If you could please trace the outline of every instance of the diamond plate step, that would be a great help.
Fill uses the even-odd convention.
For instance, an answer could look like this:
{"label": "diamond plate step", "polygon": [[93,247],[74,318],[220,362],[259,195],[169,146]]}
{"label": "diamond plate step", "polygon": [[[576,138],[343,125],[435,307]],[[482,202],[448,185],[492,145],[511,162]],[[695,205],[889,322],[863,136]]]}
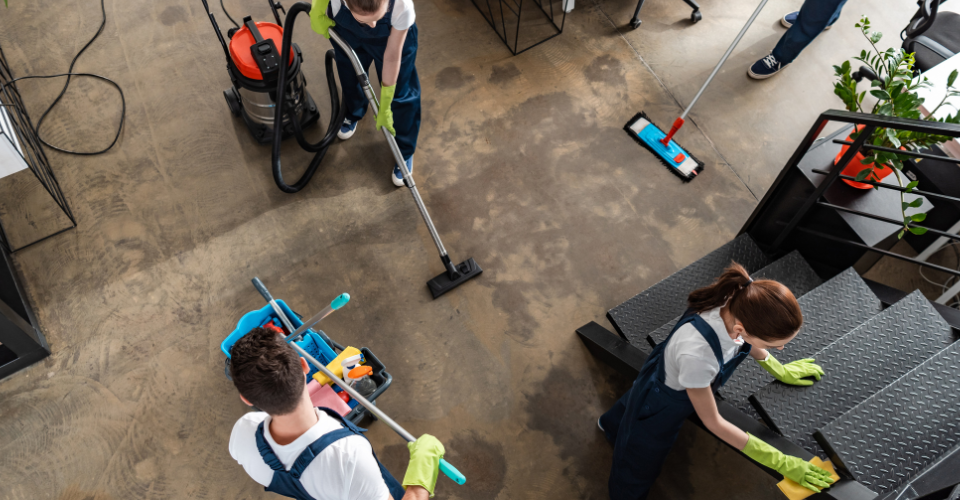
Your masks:
{"label": "diamond plate step", "polygon": [[[848,268],[822,285],[800,297],[798,301],[804,316],[804,323],[799,334],[781,351],[773,351],[773,355],[783,363],[813,356],[826,345],[830,344],[882,311],[882,303],[853,268]],[[739,409],[752,415],[756,412],[747,398],[774,380],[758,363],[747,360],[734,373],[720,391],[721,396]]]}
{"label": "diamond plate step", "polygon": [[681,269],[621,304],[608,311],[607,317],[620,335],[632,344],[647,352],[651,351],[645,337],[661,325],[682,314],[686,308],[687,296],[691,291],[709,284],[733,261],[740,263],[751,273],[768,265],[771,261],[748,235],[743,234],[691,264]]}
{"label": "diamond plate step", "polygon": [[882,495],[900,486],[960,444],[960,343],[954,343],[868,399],[844,414],[817,432],[817,438],[834,463],[844,468],[863,484]]}
{"label": "diamond plate step", "polygon": [[[796,297],[800,297],[820,285],[823,282],[798,251],[794,251],[752,274],[753,279],[767,279],[779,281],[790,289]],[[654,346],[666,340],[681,315],[679,315],[655,330],[647,338],[648,344]],[[687,292],[688,296],[693,289]]]}
{"label": "diamond plate step", "polygon": [[921,293],[915,291],[823,349],[813,356],[826,372],[822,379],[809,387],[792,386],[776,382],[770,383],[749,399],[770,427],[812,453],[820,452],[811,433],[821,428],[954,342],[955,338],[951,328]]}

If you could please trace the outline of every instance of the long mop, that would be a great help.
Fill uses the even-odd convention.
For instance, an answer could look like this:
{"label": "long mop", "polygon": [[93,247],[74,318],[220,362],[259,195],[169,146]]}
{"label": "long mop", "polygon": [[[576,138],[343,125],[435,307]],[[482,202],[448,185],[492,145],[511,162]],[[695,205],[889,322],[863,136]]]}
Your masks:
{"label": "long mop", "polygon": [[[301,356],[313,365],[322,373],[335,383],[352,398],[395,431],[408,442],[415,442],[416,438],[388,416],[373,403],[369,401],[298,345],[292,341],[299,337],[304,332],[334,311],[345,305],[350,296],[346,294],[339,296],[328,306],[312,318],[303,323],[297,330],[291,330],[292,324],[283,311],[263,284],[257,277],[253,281],[255,287],[273,308],[281,321],[291,332],[284,340]],[[442,457],[439,464],[439,470],[456,483],[461,485],[466,483],[466,477]]]}
{"label": "long mop", "polygon": [[695,96],[680,116],[674,122],[668,134],[666,134],[650,120],[644,112],[637,113],[624,127],[627,133],[640,144],[652,152],[667,166],[669,170],[685,181],[691,180],[703,170],[704,163],[691,155],[672,139],[682,126],[689,112],[703,93],[766,4],[768,0],[762,0]]}

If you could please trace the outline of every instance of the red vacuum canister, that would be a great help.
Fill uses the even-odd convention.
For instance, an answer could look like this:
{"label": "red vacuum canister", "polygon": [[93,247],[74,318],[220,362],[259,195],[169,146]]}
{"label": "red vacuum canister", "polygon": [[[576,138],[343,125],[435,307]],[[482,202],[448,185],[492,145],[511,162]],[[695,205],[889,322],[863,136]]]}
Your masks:
{"label": "red vacuum canister", "polygon": [[[223,92],[229,108],[234,115],[241,116],[250,132],[260,144],[272,143],[277,95],[277,78],[281,69],[280,63],[283,29],[277,24],[266,22],[255,22],[248,16],[243,19],[243,27],[230,31],[228,70],[233,86]],[[284,95],[283,138],[294,133],[292,120],[297,119],[301,129],[310,126],[319,119],[319,112],[316,105],[305,88],[306,83],[301,71],[302,54],[297,44],[293,44],[286,70],[286,91]]]}

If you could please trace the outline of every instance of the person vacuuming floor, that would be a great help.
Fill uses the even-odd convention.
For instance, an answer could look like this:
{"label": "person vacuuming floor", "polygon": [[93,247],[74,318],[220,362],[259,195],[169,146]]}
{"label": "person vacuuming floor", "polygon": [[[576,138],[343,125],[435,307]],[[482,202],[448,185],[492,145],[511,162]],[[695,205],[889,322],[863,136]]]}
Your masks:
{"label": "person vacuuming floor", "polygon": [[263,410],[246,414],[234,424],[229,443],[230,454],[254,480],[263,485],[266,491],[301,500],[425,500],[433,495],[445,447],[434,437],[426,434],[408,444],[411,457],[403,482],[398,482],[376,457],[362,430],[333,411],[313,406],[306,384],[309,365],[276,332],[263,328],[255,328],[235,342],[231,350],[230,374],[243,402]]}
{"label": "person vacuuming floor", "polygon": [[678,322],[667,339],[654,349],[643,366],[632,388],[597,421],[606,438],[615,447],[609,488],[612,500],[645,499],[686,418],[696,413],[708,430],[752,459],[815,492],[827,487],[834,481],[829,472],[799,458],[786,455],[751,434],[744,432],[719,415],[714,394],[729,378],[741,362],[749,355],[778,380],[791,385],[812,385],[811,376],[819,380],[824,371],[809,358],[781,365],[767,349],[781,349],[797,335],[803,321],[800,307],[791,291],[779,282],[768,280],[753,280],[742,266],[734,263],[712,284],[691,293],[688,298],[688,309]]}
{"label": "person vacuuming floor", "polygon": [[[338,34],[352,47],[364,68],[369,68],[372,61],[381,79],[380,107],[376,119],[377,129],[385,127],[395,138],[407,166],[411,173],[421,119],[420,85],[415,64],[418,42],[418,29],[412,0],[314,0],[310,11],[311,25],[314,31],[330,39],[329,29],[336,25]],[[359,122],[365,114],[368,103],[348,56],[338,44],[333,44],[339,77],[343,94],[344,119],[337,137],[343,140],[352,137]],[[404,186],[403,176],[398,165],[394,165],[392,176],[394,186]]]}

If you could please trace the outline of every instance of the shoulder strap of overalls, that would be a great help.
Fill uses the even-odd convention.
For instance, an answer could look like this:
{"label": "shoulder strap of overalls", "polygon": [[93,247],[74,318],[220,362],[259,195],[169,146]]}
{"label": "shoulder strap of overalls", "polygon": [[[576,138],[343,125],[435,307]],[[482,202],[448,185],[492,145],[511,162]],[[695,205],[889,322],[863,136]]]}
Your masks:
{"label": "shoulder strap of overalls", "polygon": [[[343,418],[337,413],[321,406],[319,409],[340,421],[346,427],[325,434],[309,445],[298,457],[289,471],[290,475],[297,479],[301,477],[302,473],[317,456],[327,447],[340,439],[354,435],[362,435],[363,430]],[[264,425],[261,421],[256,434],[258,449],[265,463],[275,471],[285,471],[283,464],[276,456],[272,449],[266,441],[263,432]]]}
{"label": "shoulder strap of overalls", "polygon": [[699,314],[696,314],[692,322],[701,335],[707,342],[710,346],[717,359],[719,369],[722,370],[724,366],[723,354],[721,349],[718,334]]}

